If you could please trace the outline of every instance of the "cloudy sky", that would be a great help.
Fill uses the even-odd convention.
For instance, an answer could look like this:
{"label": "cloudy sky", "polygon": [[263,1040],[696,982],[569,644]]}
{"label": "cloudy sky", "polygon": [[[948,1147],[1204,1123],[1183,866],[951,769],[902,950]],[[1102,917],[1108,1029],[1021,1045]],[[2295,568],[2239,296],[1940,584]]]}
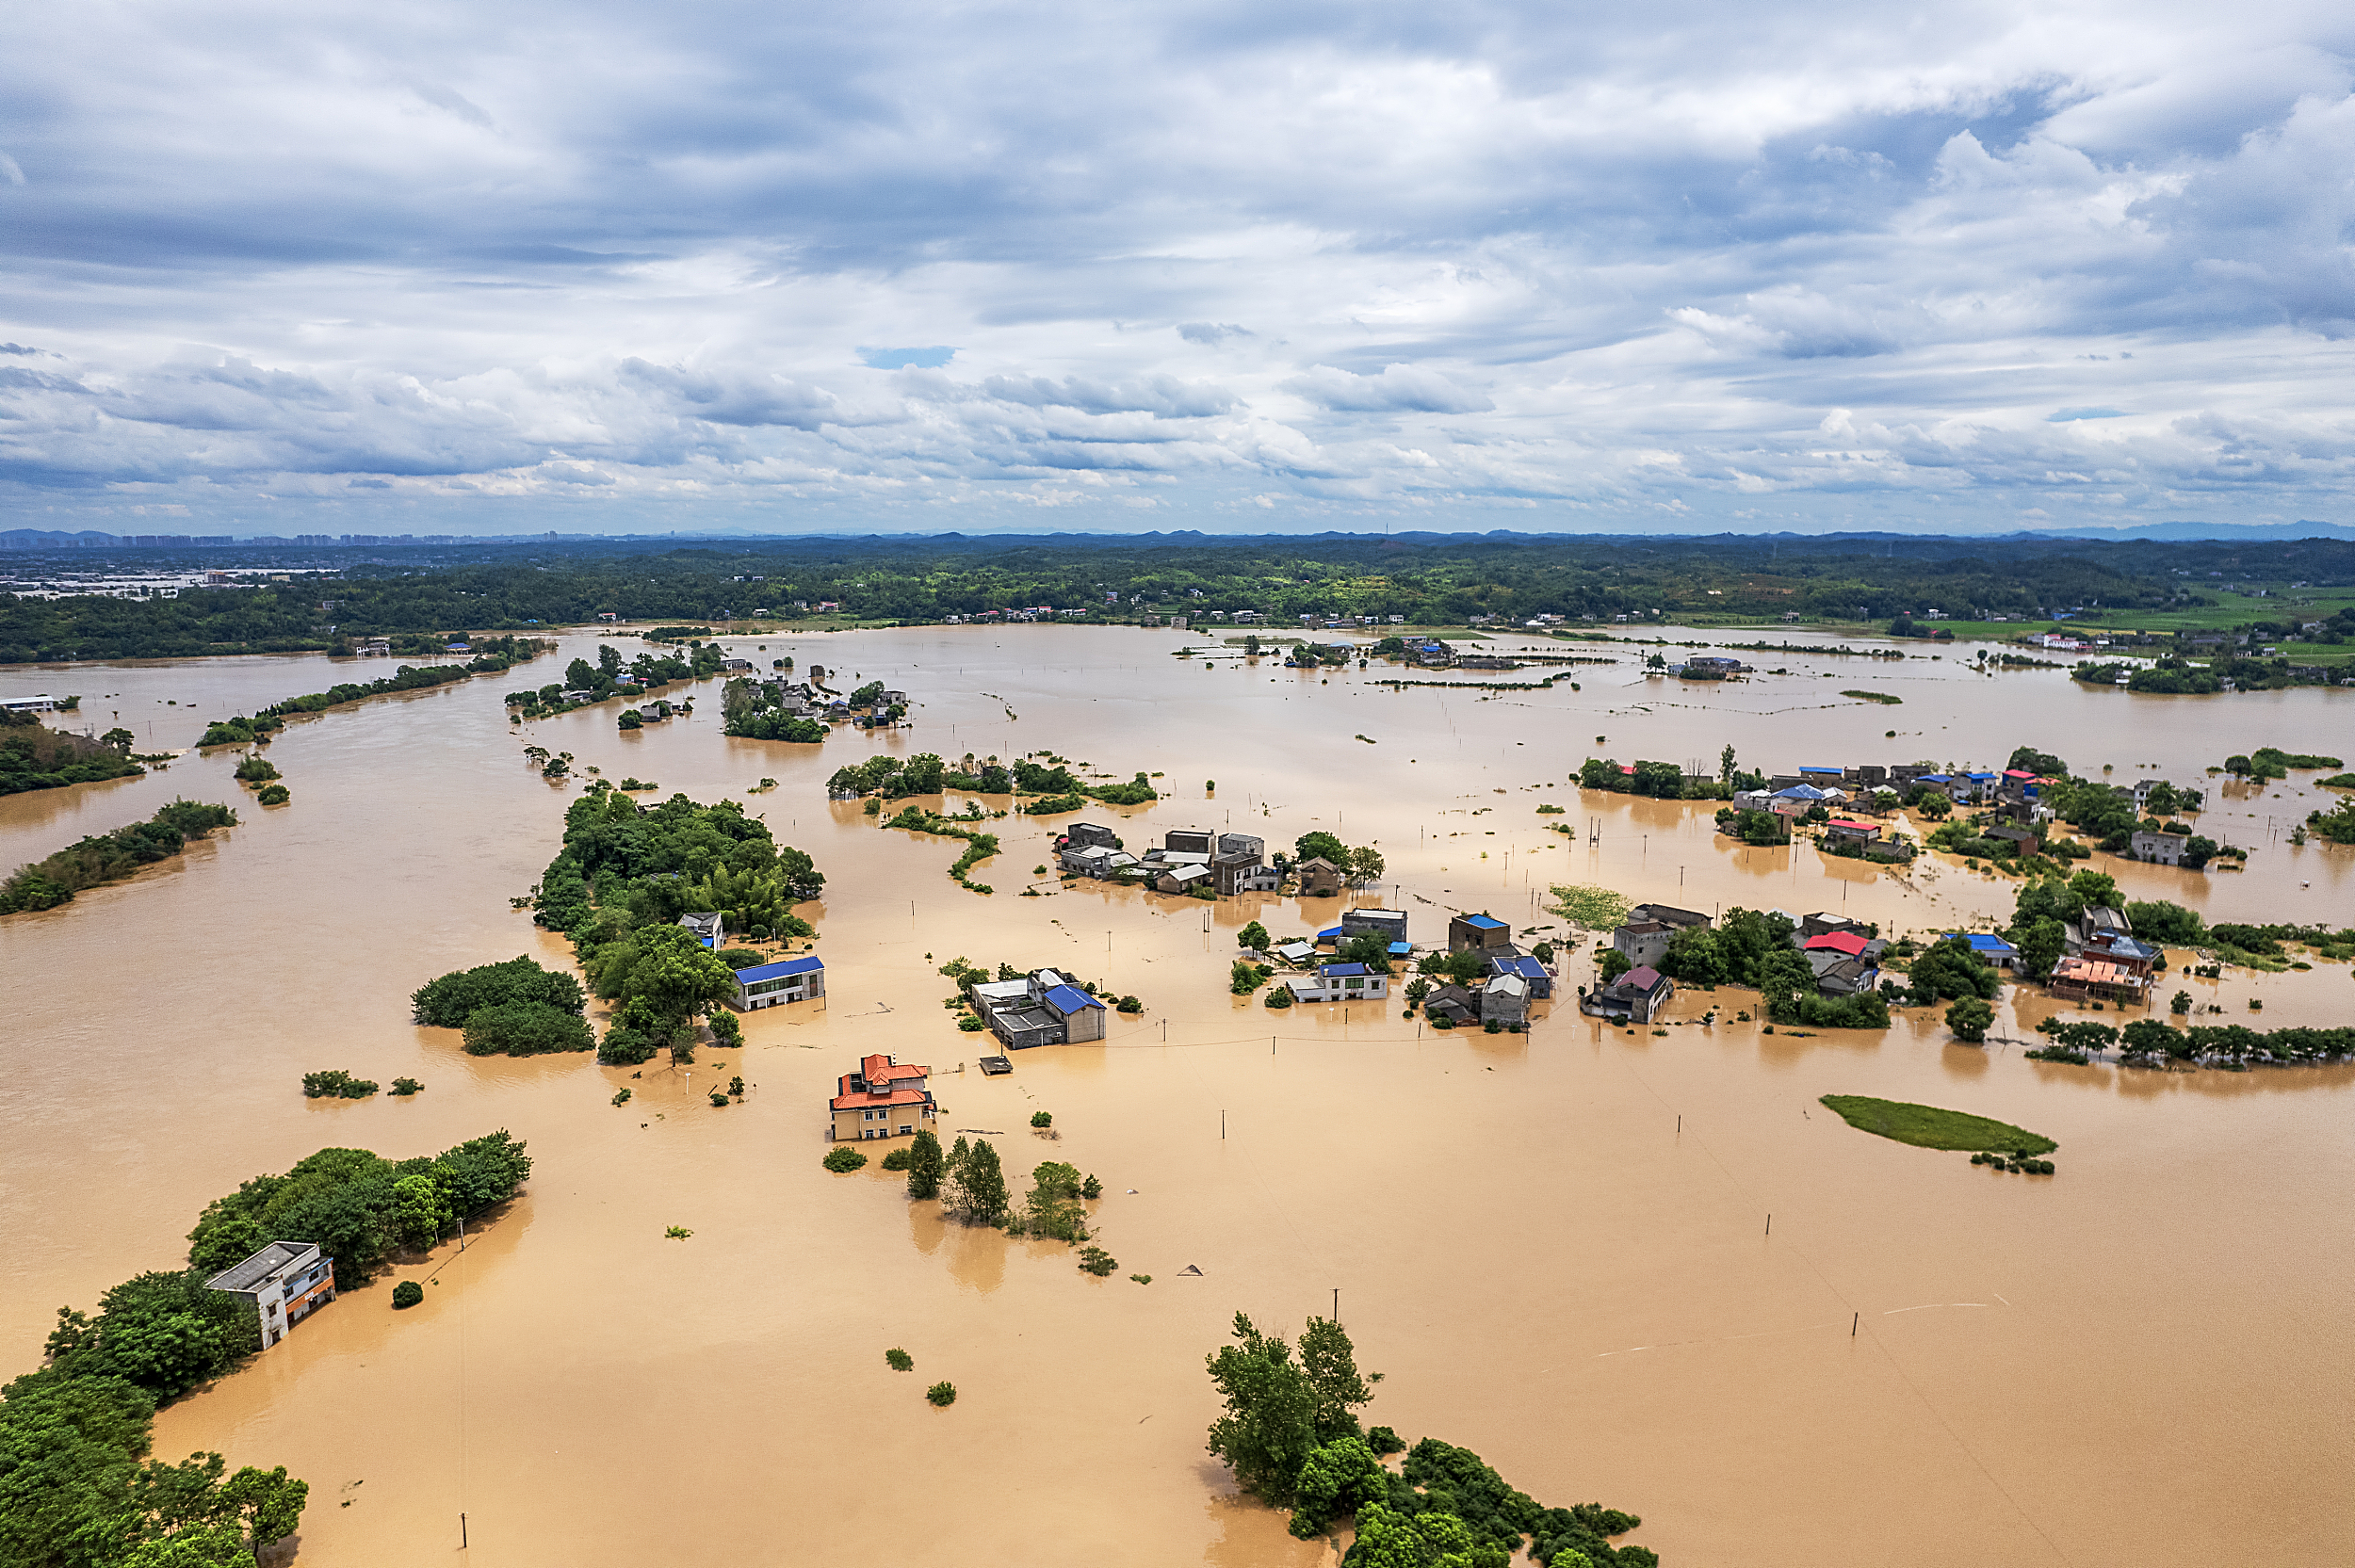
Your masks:
{"label": "cloudy sky", "polygon": [[1556,529],[1909,527],[1942,531],[2159,522],[2355,521],[2344,498],[2355,475],[2355,6],[2315,3],[1853,4],[1232,3],[829,6],[133,1],[15,10],[0,88],[0,525],[143,531],[1500,527]]}

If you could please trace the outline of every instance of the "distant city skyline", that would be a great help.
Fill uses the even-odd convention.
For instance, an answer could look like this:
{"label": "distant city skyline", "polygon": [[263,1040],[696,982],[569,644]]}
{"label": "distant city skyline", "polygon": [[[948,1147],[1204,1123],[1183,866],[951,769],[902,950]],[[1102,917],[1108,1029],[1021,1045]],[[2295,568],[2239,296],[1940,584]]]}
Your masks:
{"label": "distant city skyline", "polygon": [[0,527],[138,537],[1049,533],[2081,531],[2355,524],[2355,19],[2323,5],[2008,4],[1930,12],[1698,4],[1595,17],[1540,5],[960,9],[888,4],[845,16],[744,6],[104,9],[24,12],[0,76]]}

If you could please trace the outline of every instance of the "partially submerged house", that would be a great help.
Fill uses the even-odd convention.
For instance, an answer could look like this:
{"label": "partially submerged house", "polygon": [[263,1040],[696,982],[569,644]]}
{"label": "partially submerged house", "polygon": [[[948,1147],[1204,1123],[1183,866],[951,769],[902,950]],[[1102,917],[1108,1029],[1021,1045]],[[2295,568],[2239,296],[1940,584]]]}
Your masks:
{"label": "partially submerged house", "polygon": [[973,981],[966,992],[983,1024],[1011,1049],[1026,1049],[1045,1045],[1087,1043],[1104,1039],[1106,1008],[1075,982],[1052,969],[1044,968],[1031,974],[1002,981]]}
{"label": "partially submerged house", "polygon": [[830,1101],[830,1138],[835,1140],[867,1140],[912,1135],[920,1128],[931,1129],[941,1111],[928,1087],[930,1067],[898,1063],[888,1055],[871,1054],[862,1059],[859,1069],[838,1078],[837,1092]]}
{"label": "partially submerged house", "polygon": [[1630,971],[1614,982],[1585,994],[1581,1001],[1581,1011],[1618,1023],[1648,1024],[1674,994],[1674,983],[1648,964]]}
{"label": "partially submerged house", "polygon": [[2018,949],[2001,937],[1987,933],[1946,933],[1946,936],[1965,941],[1977,958],[1992,966],[2016,969],[2019,957]]}
{"label": "partially submerged house", "polygon": [[1344,891],[1346,876],[1342,869],[1323,857],[1313,857],[1298,862],[1294,869],[1299,881],[1299,892],[1301,897],[1337,897]]}
{"label": "partially submerged house", "polygon": [[824,962],[815,955],[804,955],[736,971],[736,994],[729,1003],[738,1011],[755,1010],[787,1004],[825,998]]}
{"label": "partially submerged house", "polygon": [[704,947],[717,951],[724,943],[724,918],[721,913],[712,912],[682,913],[677,922],[679,926],[690,930]]}
{"label": "partially submerged house", "polygon": [[1332,1002],[1387,998],[1390,976],[1357,962],[1337,962],[1319,965],[1311,977],[1289,982],[1295,998],[1301,1002]]}
{"label": "partially submerged house", "polygon": [[1448,945],[1451,952],[1504,948],[1511,946],[1511,929],[1508,923],[1482,911],[1476,913],[1464,913],[1452,916],[1448,929]]}
{"label": "partially submerged house", "polygon": [[1629,959],[1633,967],[1655,966],[1665,958],[1676,933],[1681,929],[1710,927],[1712,917],[1665,905],[1646,904],[1632,908],[1627,920],[1613,932],[1612,947]]}
{"label": "partially submerged house", "polygon": [[242,1296],[253,1304],[260,1323],[262,1348],[266,1350],[279,1343],[290,1328],[317,1307],[335,1299],[333,1257],[325,1255],[315,1242],[273,1241],[248,1258],[206,1280],[207,1288]]}

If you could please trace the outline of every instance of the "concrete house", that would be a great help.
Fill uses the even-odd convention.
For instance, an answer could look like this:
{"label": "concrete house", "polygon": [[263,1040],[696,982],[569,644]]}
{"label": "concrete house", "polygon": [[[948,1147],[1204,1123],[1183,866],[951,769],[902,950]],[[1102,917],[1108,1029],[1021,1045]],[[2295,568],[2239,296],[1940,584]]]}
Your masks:
{"label": "concrete house", "polygon": [[1674,994],[1674,983],[1650,966],[1640,966],[1620,977],[1618,980],[1586,994],[1581,1001],[1581,1011],[1618,1023],[1648,1024]]}
{"label": "concrete house", "polygon": [[837,1079],[837,1092],[830,1101],[830,1138],[835,1140],[868,1140],[913,1135],[918,1129],[933,1129],[941,1111],[928,1087],[930,1067],[898,1063],[888,1055],[871,1054],[862,1059],[859,1069]]}
{"label": "concrete house", "polygon": [[1517,973],[1496,975],[1486,981],[1480,995],[1483,1023],[1494,1022],[1503,1025],[1527,1025],[1530,983]]}
{"label": "concrete house", "polygon": [[1006,981],[975,981],[967,986],[968,994],[983,1022],[1011,1050],[1103,1040],[1106,1010],[1102,1003],[1055,970],[1044,969]]}
{"label": "concrete house", "polygon": [[1290,982],[1294,997],[1301,1002],[1330,1002],[1385,998],[1389,995],[1389,975],[1371,971],[1362,962],[1319,964],[1313,976]]}
{"label": "concrete house", "polygon": [[1448,927],[1448,945],[1451,952],[1477,949],[1502,949],[1511,947],[1511,929],[1508,923],[1484,912],[1452,916]]}
{"label": "concrete house", "polygon": [[1524,983],[1529,1000],[1543,1000],[1551,998],[1554,977],[1536,957],[1516,954],[1498,954],[1490,958],[1491,979],[1507,975],[1516,977]]}
{"label": "concrete house", "polygon": [[207,1288],[241,1295],[253,1303],[260,1322],[263,1350],[276,1346],[294,1324],[335,1297],[332,1257],[323,1255],[317,1244],[295,1241],[274,1241],[248,1258],[206,1281]]}
{"label": "concrete house", "polygon": [[1382,936],[1388,941],[1403,941],[1406,939],[1408,916],[1405,912],[1373,908],[1361,908],[1343,911],[1339,928],[1345,938],[1368,931]]}
{"label": "concrete house", "polygon": [[1198,887],[1216,891],[1216,874],[1208,864],[1178,864],[1166,868],[1156,878],[1153,886],[1159,892],[1182,895],[1192,893]]}
{"label": "concrete house", "polygon": [[1342,869],[1323,857],[1314,857],[1298,863],[1295,868],[1302,897],[1338,897],[1344,889],[1346,878]]}
{"label": "concrete house", "polygon": [[747,1011],[809,1000],[822,1001],[825,995],[823,961],[814,955],[806,955],[746,968],[736,972],[736,994],[729,1003],[738,1011]]}
{"label": "concrete house", "polygon": [[1475,1023],[1479,1020],[1479,999],[1470,991],[1460,986],[1450,983],[1435,987],[1426,996],[1423,1004],[1425,1014],[1434,1020],[1446,1019],[1453,1025],[1458,1026]]}
{"label": "concrete house", "polygon": [[1642,904],[1630,910],[1628,920],[1613,932],[1612,946],[1637,967],[1656,965],[1665,955],[1677,930],[1691,928],[1708,928],[1712,923],[1710,916],[1666,905]]}
{"label": "concrete house", "polygon": [[722,913],[714,912],[682,913],[677,922],[679,926],[690,930],[704,947],[716,951],[724,944],[724,921]]}
{"label": "concrete house", "polygon": [[1055,843],[1058,849],[1097,847],[1113,849],[1120,849],[1120,841],[1112,828],[1096,823],[1076,821],[1069,824]]}
{"label": "concrete house", "polygon": [[2153,831],[2137,830],[2132,833],[2130,841],[2131,853],[2136,860],[2169,865],[2181,865],[2187,835]]}

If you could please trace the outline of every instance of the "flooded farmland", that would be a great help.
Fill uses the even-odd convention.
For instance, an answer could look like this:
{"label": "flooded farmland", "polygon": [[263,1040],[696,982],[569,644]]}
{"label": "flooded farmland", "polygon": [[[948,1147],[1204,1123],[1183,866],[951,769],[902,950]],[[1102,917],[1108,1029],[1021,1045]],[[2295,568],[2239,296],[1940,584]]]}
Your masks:
{"label": "flooded farmland", "polygon": [[[1270,1011],[1226,990],[1236,930],[1256,917],[1279,936],[1332,924],[1336,899],[1195,900],[1032,877],[1062,817],[1004,819],[984,897],[949,881],[953,842],[881,829],[823,780],[873,751],[1056,754],[1158,780],[1158,805],[1085,812],[1129,836],[1228,824],[1283,846],[1314,828],[1381,849],[1388,869],[1361,899],[1408,911],[1418,944],[1441,944],[1450,910],[1561,931],[1546,885],[1590,882],[1689,909],[1826,910],[1925,933],[2007,917],[2013,884],[1928,856],[1906,871],[1718,840],[1709,806],[1582,794],[1571,781],[1589,754],[1763,768],[1919,759],[1997,766],[2017,744],[2211,790],[2201,831],[2251,850],[2245,873],[2099,863],[2132,897],[2172,897],[2217,920],[2349,922],[2355,852],[2284,836],[2325,791],[2221,788],[2203,769],[2260,746],[2347,751],[2355,693],[2310,690],[2186,700],[2079,687],[2055,669],[1977,674],[1951,656],[1890,663],[1802,650],[1746,657],[1791,672],[1711,687],[1647,677],[1629,645],[1545,645],[1604,659],[1547,692],[1380,685],[1396,668],[1299,672],[1169,630],[950,627],[728,641],[751,659],[790,656],[910,692],[913,728],[803,747],[723,737],[712,682],[693,717],[618,734],[609,706],[512,729],[499,701],[596,642],[570,635],[553,662],[292,721],[268,752],[294,793],[283,810],[241,802],[227,752],[134,780],[0,800],[0,851],[13,866],[185,797],[238,803],[244,823],[128,881],[0,925],[13,1003],[0,1083],[0,1185],[18,1221],[0,1292],[0,1364],[33,1366],[56,1308],[180,1258],[203,1203],[328,1144],[407,1156],[506,1126],[538,1161],[530,1188],[462,1253],[449,1245],[319,1312],[277,1350],[160,1415],[155,1452],[287,1466],[312,1482],[300,1560],[375,1568],[457,1547],[503,1565],[887,1560],[918,1552],[985,1564],[1325,1563],[1202,1450],[1213,1396],[1201,1366],[1238,1309],[1288,1332],[1334,1303],[1381,1385],[1367,1419],[1472,1447],[1540,1502],[1624,1508],[1668,1564],[2330,1561],[2355,1554],[2345,1471],[2355,1424],[2355,1068],[2165,1074],[2026,1061],[2016,1045],[1957,1046],[1925,1010],[1882,1033],[1766,1034],[1681,995],[1665,1034],[1604,1029],[1562,1000],[1524,1036],[1438,1035],[1376,1003]],[[829,1005],[748,1014],[742,1053],[707,1050],[691,1069],[464,1057],[455,1033],[411,1025],[408,994],[447,969],[568,947],[512,908],[554,852],[571,799],[524,764],[527,742],[704,800],[733,797],[818,860]],[[825,1095],[866,1051],[932,1065],[948,1129],[991,1131],[1012,1172],[1053,1157],[1101,1176],[1096,1222],[1118,1273],[1080,1274],[1066,1247],[945,1225],[885,1172],[824,1172]],[[36,678],[159,748],[187,746],[203,721],[331,684],[324,658],[269,658],[49,668]],[[1099,1044],[1036,1049],[990,1080],[941,1003],[951,957],[1064,968],[1145,1002]],[[2017,1123],[2059,1140],[2055,1178],[2011,1177],[1853,1131],[1814,1103],[1825,1092],[1917,1100]],[[2355,1010],[2347,964],[2188,983],[2237,1019],[2343,1025]],[[325,1067],[426,1082],[414,1100],[304,1101],[300,1075]],[[2017,1038],[2050,1007],[2006,989],[1996,1033]],[[390,1284],[430,1278],[422,1307],[395,1316]],[[715,1110],[704,1091],[740,1072],[744,1105]],[[945,1412],[920,1398],[934,1377],[960,1390]],[[1563,993],[1594,978],[1573,947]]]}

